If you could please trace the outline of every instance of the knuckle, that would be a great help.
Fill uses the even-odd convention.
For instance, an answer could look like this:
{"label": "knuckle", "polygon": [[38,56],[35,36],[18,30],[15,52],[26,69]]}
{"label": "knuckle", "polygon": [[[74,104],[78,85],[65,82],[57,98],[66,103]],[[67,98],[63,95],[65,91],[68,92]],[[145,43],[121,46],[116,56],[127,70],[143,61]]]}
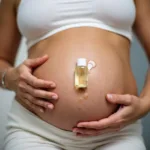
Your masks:
{"label": "knuckle", "polygon": [[45,87],[49,84],[48,83],[42,80],[41,79],[40,84]]}
{"label": "knuckle", "polygon": [[38,94],[37,90],[33,89],[32,93],[34,96],[38,96]]}
{"label": "knuckle", "polygon": [[25,98],[30,100],[30,95],[26,94],[25,93]]}
{"label": "knuckle", "polygon": [[34,81],[32,80],[30,81],[32,86],[34,85]]}
{"label": "knuckle", "polygon": [[25,103],[29,106],[31,105],[31,102],[29,100],[25,99]]}
{"label": "knuckle", "polygon": [[34,104],[30,103],[30,107],[33,109],[35,109],[35,108]]}
{"label": "knuckle", "polygon": [[46,106],[50,105],[54,105],[53,104],[49,102],[45,102],[44,100],[43,104]]}
{"label": "knuckle", "polygon": [[24,89],[24,86],[22,82],[19,82],[18,85],[19,89]]}
{"label": "knuckle", "polygon": [[33,101],[33,97],[29,95],[28,95],[25,97],[29,100],[28,101],[32,102]]}
{"label": "knuckle", "polygon": [[130,95],[130,100],[131,102],[135,100],[133,99],[136,98],[132,95]]}
{"label": "knuckle", "polygon": [[32,108],[35,110],[37,107],[35,104],[32,104]]}
{"label": "knuckle", "polygon": [[34,80],[33,83],[34,87],[38,88],[38,84],[36,80]]}
{"label": "knuckle", "polygon": [[50,94],[46,92],[43,93],[44,97],[44,98],[48,99],[52,99],[52,94]]}
{"label": "knuckle", "polygon": [[36,87],[37,85],[35,80],[32,80],[31,82],[32,86]]}
{"label": "knuckle", "polygon": [[45,98],[49,97],[48,96],[46,92],[43,92],[44,99]]}
{"label": "knuckle", "polygon": [[130,94],[127,94],[126,97],[127,99],[131,99],[132,98]]}
{"label": "knuckle", "polygon": [[42,101],[37,99],[36,100],[37,105],[43,105]]}
{"label": "knuckle", "polygon": [[41,106],[46,107],[48,105],[46,103],[40,100],[39,99],[38,104]]}
{"label": "knuckle", "polygon": [[39,105],[44,106],[45,106],[45,103],[43,101],[39,100],[38,101]]}
{"label": "knuckle", "polygon": [[33,104],[35,100],[35,98],[34,97],[30,97],[32,98],[30,99]]}
{"label": "knuckle", "polygon": [[127,99],[129,103],[132,103],[134,100],[134,96],[132,95],[128,95],[128,98]]}
{"label": "knuckle", "polygon": [[25,98],[20,98],[21,101],[25,104],[29,105],[29,103],[27,99]]}
{"label": "knuckle", "polygon": [[27,100],[26,102],[30,108],[34,109],[34,104],[30,101]]}
{"label": "knuckle", "polygon": [[21,80],[25,80],[26,79],[26,75],[23,73],[22,72],[19,76],[20,81]]}

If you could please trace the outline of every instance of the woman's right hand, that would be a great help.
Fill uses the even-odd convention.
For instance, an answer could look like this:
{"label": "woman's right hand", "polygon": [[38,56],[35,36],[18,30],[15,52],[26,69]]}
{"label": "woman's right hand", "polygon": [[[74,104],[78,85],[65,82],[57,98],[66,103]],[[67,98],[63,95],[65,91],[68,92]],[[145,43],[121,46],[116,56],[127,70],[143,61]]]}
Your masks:
{"label": "woman's right hand", "polygon": [[5,77],[6,87],[11,90],[15,91],[16,95],[16,99],[22,103],[25,104],[34,111],[44,112],[45,108],[47,108],[51,110],[55,107],[54,106],[51,102],[53,100],[54,100],[58,99],[58,95],[54,93],[47,91],[49,89],[54,88],[52,89],[56,88],[56,84],[55,83],[51,81],[47,81],[40,79],[39,79],[32,75],[33,69],[34,69],[46,62],[48,60],[48,56],[46,54],[45,56],[37,58],[25,60],[22,64],[15,68],[12,68],[8,70]]}

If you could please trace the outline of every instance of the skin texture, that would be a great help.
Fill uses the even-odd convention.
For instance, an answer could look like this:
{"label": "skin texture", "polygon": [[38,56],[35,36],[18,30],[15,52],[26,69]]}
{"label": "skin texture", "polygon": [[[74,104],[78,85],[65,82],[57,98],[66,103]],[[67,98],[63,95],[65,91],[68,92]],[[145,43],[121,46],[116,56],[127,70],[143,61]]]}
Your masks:
{"label": "skin texture", "polygon": [[[129,58],[130,42],[124,37],[111,32],[99,29],[84,27],[85,28],[70,29],[57,34],[38,43],[29,50],[29,59],[23,63],[27,67],[31,77],[32,75],[43,82],[47,80],[56,82],[56,89],[49,89],[45,90],[46,87],[40,86],[40,90],[45,91],[50,94],[54,93],[58,94],[59,98],[58,101],[48,101],[55,106],[53,110],[47,108],[48,104],[44,105],[45,111],[44,113],[40,113],[39,108],[36,107],[35,102],[38,98],[51,99],[51,96],[45,96],[46,94],[41,94],[36,97],[37,93],[39,93],[37,86],[37,80],[33,83],[28,81],[29,74],[23,73],[24,71],[23,67],[13,68],[8,70],[6,78],[7,87],[15,91],[18,89],[23,92],[18,99],[19,102],[42,119],[62,129],[70,130],[74,127],[73,131],[79,135],[86,136],[96,135],[107,132],[119,130],[126,125],[133,122],[144,115],[149,111],[150,100],[148,98],[150,94],[148,90],[149,86],[150,78],[148,74],[145,86],[141,94],[141,98],[137,97],[137,88],[130,65]],[[17,6],[16,1],[8,2],[8,0],[4,0],[3,4],[7,10],[7,16],[11,17],[6,20],[3,18],[0,24],[0,28],[2,32],[0,48],[5,50],[0,53],[1,60],[0,65],[2,69],[13,64],[17,46],[20,40],[20,35],[14,20],[16,16],[12,14],[15,6]],[[92,59],[97,63],[97,67],[91,71],[89,84],[88,95],[89,95],[86,101],[79,101],[78,97],[82,96],[83,92],[76,92],[73,87],[73,70],[76,59],[81,56],[85,57],[90,60]],[[139,37],[148,55],[150,54],[149,41],[149,19],[148,15],[150,10],[148,0],[142,1],[138,0],[136,1],[137,11],[137,16],[134,27],[135,31]],[[35,60],[35,58],[43,56],[46,53],[50,58],[42,63],[37,63],[33,68],[33,65],[27,65],[31,60]],[[13,78],[18,72],[19,78],[18,83],[16,86]],[[6,38],[15,37],[13,41],[5,42],[3,36]],[[115,112],[118,105],[124,105],[117,112],[112,115],[113,112]],[[11,25],[9,29],[12,32],[7,32],[6,23]],[[110,98],[106,97],[107,93],[111,93],[114,95]],[[61,75],[56,72],[58,68],[61,73]],[[58,64],[58,60],[63,63],[62,65]],[[7,56],[11,52],[14,56]],[[31,87],[26,87],[28,82]],[[28,96],[26,95],[26,91],[28,91]],[[68,78],[66,83],[66,77]],[[19,81],[25,81],[23,83]]]}
{"label": "skin texture", "polygon": [[[41,79],[47,80],[51,80],[55,82],[57,86],[53,91],[53,92],[57,93],[59,97],[58,101],[54,102],[55,107],[52,111],[46,110],[44,114],[38,113],[37,114],[41,119],[58,127],[67,130],[71,130],[78,122],[83,121],[89,121],[101,119],[108,116],[116,111],[117,105],[111,105],[106,101],[105,96],[109,92],[121,94],[129,93],[135,95],[137,95],[135,80],[134,80],[129,63],[124,60],[129,60],[129,41],[125,38],[119,35],[102,30],[101,29],[84,27],[85,28],[76,28],[63,31],[45,40],[40,42],[34,46],[29,50],[29,57],[30,59],[38,57],[46,53],[49,57],[49,60],[47,61],[41,66],[34,70],[33,75]],[[79,91],[74,88],[74,72],[76,60],[80,57],[84,57],[88,60],[93,60],[96,62],[97,66],[90,72],[89,77],[88,88],[84,91]],[[79,98],[84,96],[88,92],[88,97],[84,99]],[[125,83],[132,83],[130,85]],[[107,36],[107,41],[105,40]],[[100,109],[102,111],[99,113]]]}

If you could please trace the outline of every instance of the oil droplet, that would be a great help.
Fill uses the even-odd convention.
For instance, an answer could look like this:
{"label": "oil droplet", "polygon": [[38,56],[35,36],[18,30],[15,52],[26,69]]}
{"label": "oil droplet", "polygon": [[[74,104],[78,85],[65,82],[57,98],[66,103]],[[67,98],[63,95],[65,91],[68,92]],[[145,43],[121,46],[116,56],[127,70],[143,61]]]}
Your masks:
{"label": "oil droplet", "polygon": [[81,97],[80,96],[80,100],[83,100],[85,98]]}
{"label": "oil droplet", "polygon": [[85,93],[84,95],[84,99],[87,99],[88,97],[88,93]]}

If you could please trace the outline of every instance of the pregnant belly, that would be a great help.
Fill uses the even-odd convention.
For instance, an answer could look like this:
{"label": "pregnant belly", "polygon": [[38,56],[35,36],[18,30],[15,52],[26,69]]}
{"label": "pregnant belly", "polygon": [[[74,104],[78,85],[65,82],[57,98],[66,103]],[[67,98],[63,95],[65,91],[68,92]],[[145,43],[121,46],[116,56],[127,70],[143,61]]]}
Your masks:
{"label": "pregnant belly", "polygon": [[[63,50],[57,49],[52,52],[48,49],[43,52],[49,55],[49,60],[41,66],[35,70],[33,74],[37,77],[42,79],[54,81],[58,87],[52,91],[58,94],[59,98],[57,101],[53,102],[55,107],[53,111],[46,110],[45,114],[37,114],[41,119],[62,129],[68,130],[72,130],[72,127],[76,125],[80,121],[87,121],[98,120],[108,116],[116,110],[117,106],[109,103],[106,100],[106,93],[125,93],[127,79],[126,74],[126,70],[123,63],[117,54],[113,51],[109,49],[102,50],[98,49],[86,49],[85,51],[81,51],[81,48],[75,51],[69,50]],[[79,57],[83,57],[88,60],[92,60],[96,62],[96,67],[92,69],[88,75],[88,86],[86,90],[79,90],[75,89],[74,84],[74,73],[76,61]]]}

